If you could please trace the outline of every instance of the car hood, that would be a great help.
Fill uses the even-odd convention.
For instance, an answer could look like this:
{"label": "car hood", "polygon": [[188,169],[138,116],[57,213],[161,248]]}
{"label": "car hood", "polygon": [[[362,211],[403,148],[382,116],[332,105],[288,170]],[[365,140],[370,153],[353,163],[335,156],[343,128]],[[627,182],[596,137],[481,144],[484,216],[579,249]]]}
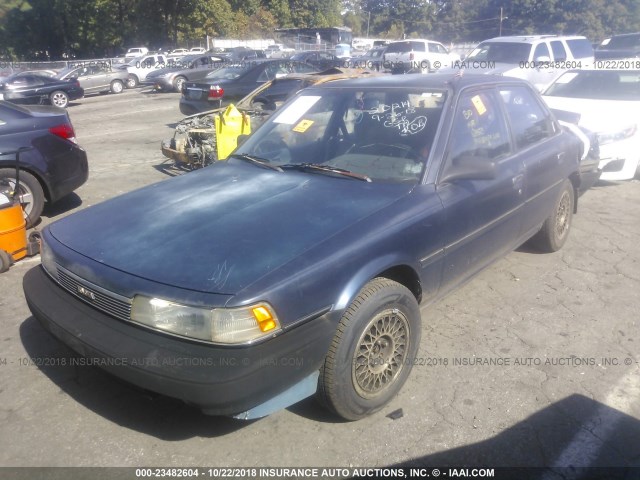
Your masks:
{"label": "car hood", "polygon": [[597,133],[613,131],[627,128],[631,125],[640,123],[640,114],[636,113],[640,110],[640,101],[624,101],[602,100],[548,96],[543,96],[544,100],[550,108],[579,113],[580,115],[579,125]]}
{"label": "car hood", "polygon": [[177,287],[208,293],[235,294],[255,281],[405,195],[412,189],[411,185],[373,183],[294,171],[276,172],[233,159],[228,162],[219,162],[207,168],[146,187],[79,212],[56,222],[49,227],[51,234],[61,243],[80,254],[111,267],[145,279]]}
{"label": "car hood", "polygon": [[461,70],[466,70],[473,73],[506,75],[508,72],[520,70],[518,65],[507,63],[466,60],[461,60],[458,58],[453,58],[451,67],[446,67],[439,70],[440,73],[455,73]]}

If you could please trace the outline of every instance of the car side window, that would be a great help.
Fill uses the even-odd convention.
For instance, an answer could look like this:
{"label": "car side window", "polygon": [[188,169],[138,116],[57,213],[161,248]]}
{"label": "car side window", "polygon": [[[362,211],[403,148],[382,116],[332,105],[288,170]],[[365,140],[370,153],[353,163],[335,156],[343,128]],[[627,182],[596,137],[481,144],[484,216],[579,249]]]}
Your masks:
{"label": "car side window", "polygon": [[488,159],[495,160],[510,153],[511,149],[508,130],[499,104],[493,92],[489,91],[464,93],[458,101],[449,143],[450,153],[449,158],[452,163],[466,157],[476,157],[480,159]]}
{"label": "car side window", "polygon": [[566,51],[561,41],[555,40],[557,41],[551,41],[551,46],[553,53],[554,61],[558,62],[559,61],[566,61],[567,57]]}
{"label": "car side window", "polygon": [[550,60],[551,56],[548,47],[546,43],[541,43],[536,46],[534,53],[533,59],[534,61],[539,58],[542,57],[548,57]]}
{"label": "car side window", "polygon": [[500,95],[504,103],[509,121],[515,140],[518,149],[524,149],[555,134],[555,126],[549,112],[544,109],[531,91],[525,87],[519,86],[505,87],[500,89]]}
{"label": "car side window", "polygon": [[296,73],[311,73],[315,72],[315,71],[314,67],[308,64],[302,63],[295,63],[293,66],[293,71]]}

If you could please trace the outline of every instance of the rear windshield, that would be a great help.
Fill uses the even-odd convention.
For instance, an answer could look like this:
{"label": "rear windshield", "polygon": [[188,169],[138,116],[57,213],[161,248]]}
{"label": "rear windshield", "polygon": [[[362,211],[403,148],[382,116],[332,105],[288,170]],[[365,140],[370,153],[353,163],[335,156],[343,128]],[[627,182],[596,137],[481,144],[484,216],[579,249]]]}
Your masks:
{"label": "rear windshield", "polygon": [[633,35],[617,36],[612,37],[608,44],[602,47],[604,49],[629,49],[640,48],[640,34],[631,34]]}
{"label": "rear windshield", "polygon": [[386,48],[386,53],[404,53],[414,51],[425,51],[425,43],[417,41],[407,41],[403,42],[398,42],[392,43]]}
{"label": "rear windshield", "polygon": [[483,42],[473,50],[466,60],[479,61],[491,61],[501,63],[518,64],[529,60],[529,54],[531,50],[531,44],[525,43],[499,42]]}

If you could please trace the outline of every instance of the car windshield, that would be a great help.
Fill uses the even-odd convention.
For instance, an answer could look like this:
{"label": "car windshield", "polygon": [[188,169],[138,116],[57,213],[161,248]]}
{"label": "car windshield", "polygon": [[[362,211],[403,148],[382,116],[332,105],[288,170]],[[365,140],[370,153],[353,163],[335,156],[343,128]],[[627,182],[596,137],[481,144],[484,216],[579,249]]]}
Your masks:
{"label": "car windshield", "polygon": [[55,76],[54,78],[59,79],[61,79],[68,75],[68,74],[77,70],[79,70],[78,67],[66,67],[58,72]]}
{"label": "car windshield", "polygon": [[599,47],[605,49],[633,49],[640,48],[640,34],[630,34],[632,35],[620,36],[613,36],[606,46]]}
{"label": "car windshield", "polygon": [[529,55],[531,48],[531,44],[522,43],[500,42],[484,42],[479,45],[467,56],[466,60],[473,61],[491,61],[500,63],[517,64],[529,60]]}
{"label": "car windshield", "polygon": [[209,80],[234,80],[242,75],[250,69],[254,67],[254,65],[240,64],[227,67],[221,68],[210,73],[205,77]]}
{"label": "car windshield", "polygon": [[235,154],[250,156],[286,170],[300,168],[311,173],[330,173],[378,182],[417,182],[424,171],[446,98],[446,92],[441,90],[413,89],[392,90],[323,88],[306,90],[286,104],[236,150]]}
{"label": "car windshield", "polygon": [[567,72],[560,76],[548,89],[544,94],[548,96],[607,100],[640,101],[640,70],[621,71],[610,70]]}

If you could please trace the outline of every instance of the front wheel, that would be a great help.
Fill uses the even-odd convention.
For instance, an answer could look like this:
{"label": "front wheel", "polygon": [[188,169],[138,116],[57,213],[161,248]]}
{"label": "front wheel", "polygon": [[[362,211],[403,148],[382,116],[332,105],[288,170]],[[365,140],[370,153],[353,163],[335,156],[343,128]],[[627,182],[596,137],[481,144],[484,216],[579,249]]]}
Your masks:
{"label": "front wheel", "polygon": [[318,392],[319,400],[336,414],[347,420],[356,420],[372,414],[387,405],[403,386],[412,368],[412,361],[417,353],[421,334],[421,323],[419,306],[415,298],[407,288],[397,282],[384,278],[376,278],[365,285],[343,315],[320,373]]}
{"label": "front wheel", "polygon": [[49,98],[52,105],[60,108],[64,108],[68,105],[69,99],[68,95],[63,91],[59,90],[51,93]]}
{"label": "front wheel", "polygon": [[533,245],[541,251],[549,253],[560,250],[566,242],[570,230],[574,207],[575,192],[572,184],[569,180],[565,180],[560,193],[557,199],[551,214],[545,221],[540,231],[531,240]]}
{"label": "front wheel", "polygon": [[9,253],[2,249],[0,249],[0,273],[3,273],[9,270],[13,262],[13,258],[12,257]]}

